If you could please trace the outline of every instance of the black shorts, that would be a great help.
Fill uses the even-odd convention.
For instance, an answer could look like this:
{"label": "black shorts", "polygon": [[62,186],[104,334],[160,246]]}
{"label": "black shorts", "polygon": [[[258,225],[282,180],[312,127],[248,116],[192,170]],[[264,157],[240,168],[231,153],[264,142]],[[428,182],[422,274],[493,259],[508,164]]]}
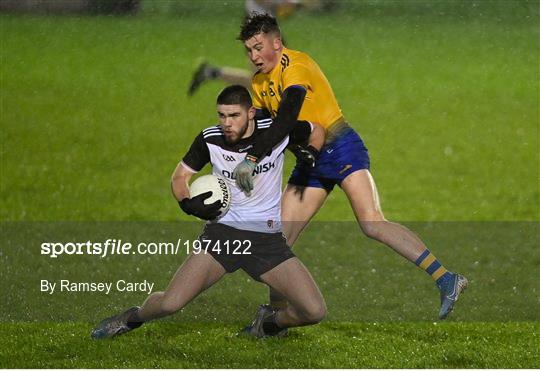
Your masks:
{"label": "black shorts", "polygon": [[283,262],[295,256],[286,241],[282,233],[267,233],[250,231],[237,229],[220,223],[214,224],[207,224],[199,238],[203,252],[210,253],[225,269],[229,274],[241,268],[254,279],[260,282],[260,276],[269,271]]}

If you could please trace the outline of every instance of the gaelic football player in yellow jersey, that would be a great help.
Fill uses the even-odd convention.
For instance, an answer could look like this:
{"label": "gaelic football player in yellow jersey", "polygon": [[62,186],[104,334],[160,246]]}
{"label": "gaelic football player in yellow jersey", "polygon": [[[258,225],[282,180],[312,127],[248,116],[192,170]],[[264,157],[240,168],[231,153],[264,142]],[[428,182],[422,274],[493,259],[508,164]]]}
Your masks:
{"label": "gaelic football player in yellow jersey", "polygon": [[[274,121],[271,128],[261,136],[247,152],[245,160],[235,168],[236,183],[247,193],[253,189],[253,168],[294,126],[298,119],[320,124],[325,128],[326,136],[322,149],[306,145],[301,150],[309,159],[310,155],[316,159],[312,167],[297,163],[282,197],[282,219],[288,244],[292,246],[301,232],[321,206],[336,184],[343,190],[348,198],[361,229],[366,235],[387,245],[395,251],[427,272],[435,281],[441,296],[440,318],[444,319],[450,313],[459,295],[467,285],[467,279],[461,275],[447,271],[414,233],[403,226],[386,220],[382,212],[374,180],[369,171],[370,162],[367,150],[361,138],[347,123],[342,114],[330,84],[316,62],[305,53],[288,49],[282,45],[279,27],[274,17],[267,14],[253,14],[244,20],[238,39],[243,42],[249,58],[257,70],[252,80],[255,107],[270,114]],[[278,304],[274,296],[273,304]]]}

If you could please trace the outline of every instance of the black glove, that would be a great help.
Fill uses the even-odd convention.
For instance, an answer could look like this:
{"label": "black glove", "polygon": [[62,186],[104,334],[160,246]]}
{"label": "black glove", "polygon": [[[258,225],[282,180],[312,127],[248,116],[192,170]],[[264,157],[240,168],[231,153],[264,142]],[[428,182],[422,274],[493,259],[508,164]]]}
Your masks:
{"label": "black glove", "polygon": [[291,152],[296,156],[297,162],[301,164],[310,168],[313,168],[318,157],[320,153],[316,148],[310,145],[304,146],[306,145],[292,144],[288,146],[288,147]]}
{"label": "black glove", "polygon": [[186,214],[195,216],[201,219],[210,220],[217,218],[220,214],[221,203],[219,200],[207,205],[203,201],[212,196],[212,192],[210,191],[196,196],[192,198],[185,198],[178,202],[180,207]]}

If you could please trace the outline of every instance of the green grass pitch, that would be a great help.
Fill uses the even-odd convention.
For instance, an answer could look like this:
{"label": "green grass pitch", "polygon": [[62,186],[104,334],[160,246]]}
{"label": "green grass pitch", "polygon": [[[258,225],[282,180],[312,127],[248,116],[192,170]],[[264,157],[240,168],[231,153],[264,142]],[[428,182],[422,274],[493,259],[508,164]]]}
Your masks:
{"label": "green grass pitch", "polygon": [[[217,122],[213,102],[223,83],[209,82],[190,100],[185,93],[198,57],[223,65],[248,68],[241,44],[235,41],[242,7],[241,1],[224,7],[206,1],[198,11],[188,3],[153,2],[136,17],[49,17],[1,15],[1,112],[1,240],[0,367],[55,367],[352,368],[540,368],[539,324],[540,168],[539,1],[429,2],[366,1],[345,3],[333,14],[298,13],[282,23],[289,47],[309,52],[326,72],[347,119],[366,141],[385,216],[415,230],[447,267],[465,273],[472,283],[447,322],[437,321],[438,297],[430,278],[390,250],[361,236],[345,197],[336,189],[294,249],[312,272],[328,303],[328,318],[318,326],[293,330],[286,340],[250,341],[233,336],[266,297],[266,290],[242,272],[229,276],[169,320],[152,323],[113,341],[92,342],[88,333],[97,320],[144,299],[145,294],[43,294],[39,292],[39,279],[71,278],[113,280],[130,275],[134,280],[151,279],[162,289],[184,256],[131,256],[124,258],[63,257],[52,259],[39,255],[39,242],[46,238],[99,238],[119,235],[128,238],[172,238],[179,229],[185,238],[194,238],[201,225],[180,213],[170,194],[169,176],[198,131]],[[285,177],[293,166],[288,158]]]}
{"label": "green grass pitch", "polygon": [[[6,325],[0,329],[0,334],[4,340],[0,353],[7,362],[1,365],[22,368],[39,368],[44,367],[73,368],[79,367],[96,368],[104,367],[119,368],[345,368],[438,368],[442,367],[459,368],[498,368],[507,365],[526,368],[536,366],[540,360],[532,345],[538,342],[538,325],[527,323],[447,323],[441,324],[419,323],[328,323],[296,332],[284,341],[275,339],[257,342],[232,336],[239,326],[210,323],[184,324],[160,323],[143,329],[138,333],[128,334],[118,341],[92,342],[86,338],[88,323],[71,322],[62,324],[45,322],[40,324]],[[15,337],[24,338],[24,342],[16,341]]]}

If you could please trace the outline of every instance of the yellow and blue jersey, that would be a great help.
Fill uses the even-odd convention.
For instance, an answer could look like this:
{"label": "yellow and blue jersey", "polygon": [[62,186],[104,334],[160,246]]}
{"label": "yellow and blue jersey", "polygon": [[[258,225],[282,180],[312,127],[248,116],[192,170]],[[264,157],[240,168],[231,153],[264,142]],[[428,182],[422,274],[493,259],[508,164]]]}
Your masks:
{"label": "yellow and blue jersey", "polygon": [[306,89],[306,95],[298,119],[318,123],[327,130],[337,123],[345,120],[329,82],[315,61],[302,52],[284,48],[279,63],[270,73],[256,73],[252,79],[253,103],[256,108],[266,109],[271,113],[272,117],[276,116],[281,100],[283,91],[291,86],[301,86]]}
{"label": "yellow and blue jersey", "polygon": [[292,86],[302,86],[307,92],[298,119],[317,123],[324,127],[327,133],[327,138],[314,168],[307,168],[301,164],[297,164],[289,180],[290,184],[302,186],[321,188],[331,191],[335,184],[340,184],[349,175],[358,170],[369,169],[370,165],[368,151],[359,135],[352,128],[347,125],[329,82],[315,61],[304,53],[284,48],[278,65],[268,74],[260,73],[255,74],[252,81],[253,99],[253,105],[257,108],[268,110],[274,118],[281,103],[283,91]]}

